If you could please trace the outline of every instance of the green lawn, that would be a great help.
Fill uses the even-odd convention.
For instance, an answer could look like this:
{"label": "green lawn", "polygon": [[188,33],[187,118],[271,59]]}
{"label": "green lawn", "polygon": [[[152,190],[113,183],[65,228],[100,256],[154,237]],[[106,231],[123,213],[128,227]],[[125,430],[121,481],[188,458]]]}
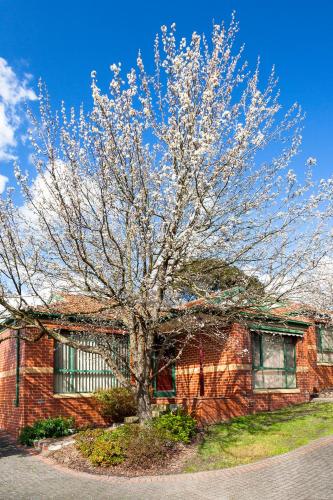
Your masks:
{"label": "green lawn", "polygon": [[275,412],[252,415],[236,418],[228,422],[215,425],[210,427],[203,442],[198,448],[196,457],[190,461],[184,469],[188,472],[202,470],[223,468],[250,463],[268,457],[290,451],[313,440],[333,433],[333,403],[309,403],[282,409]]}

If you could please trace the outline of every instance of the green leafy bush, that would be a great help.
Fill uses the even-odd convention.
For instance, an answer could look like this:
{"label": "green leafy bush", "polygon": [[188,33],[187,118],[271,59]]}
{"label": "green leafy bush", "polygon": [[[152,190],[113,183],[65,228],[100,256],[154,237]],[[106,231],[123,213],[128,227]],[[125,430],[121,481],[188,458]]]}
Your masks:
{"label": "green leafy bush", "polygon": [[54,437],[61,437],[66,436],[72,434],[74,426],[74,418],[55,417],[46,419],[38,420],[31,426],[27,426],[23,428],[20,434],[19,439],[20,443],[25,445],[32,446],[34,441],[35,440]]}
{"label": "green leafy bush", "polygon": [[100,390],[94,393],[94,398],[98,403],[101,412],[104,417],[114,422],[122,422],[125,417],[135,415],[137,410],[137,408],[134,394],[132,390],[128,388],[121,388],[115,388],[104,390]]}
{"label": "green leafy bush", "polygon": [[152,425],[160,431],[165,431],[169,435],[170,439],[176,442],[182,442],[186,444],[190,443],[192,439],[196,432],[197,424],[196,420],[189,415],[180,413],[176,414],[171,413],[167,413],[153,420]]}
{"label": "green leafy bush", "polygon": [[105,466],[116,465],[124,461],[126,448],[131,432],[130,426],[122,426],[112,431],[100,429],[90,429],[80,432],[75,436],[76,446],[84,456],[90,460],[94,465]]}
{"label": "green leafy bush", "polygon": [[76,437],[76,446],[81,452],[93,465],[102,466],[113,466],[121,463],[125,461],[129,466],[140,468],[155,465],[165,459],[174,446],[174,442],[165,430],[156,428],[150,425],[142,426],[138,424],[127,424],[112,431],[94,430],[89,430],[79,433]]}
{"label": "green leafy bush", "polygon": [[89,458],[93,451],[95,444],[96,439],[100,436],[106,432],[102,429],[88,429],[78,433],[75,437],[76,446],[85,458]]}
{"label": "green leafy bush", "polygon": [[93,465],[102,466],[112,466],[121,463],[125,460],[125,450],[121,440],[118,436],[115,436],[113,432],[106,432],[96,438],[91,454],[89,458]]}

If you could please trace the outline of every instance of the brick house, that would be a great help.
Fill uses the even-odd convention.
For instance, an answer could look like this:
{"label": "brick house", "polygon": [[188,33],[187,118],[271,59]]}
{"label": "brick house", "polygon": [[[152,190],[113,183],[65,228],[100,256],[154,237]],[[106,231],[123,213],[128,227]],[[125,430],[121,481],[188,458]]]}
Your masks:
{"label": "brick house", "polygon": [[[327,387],[333,387],[333,330],[327,326],[327,319],[315,320],[313,315],[301,311],[299,307],[294,306],[288,309],[276,307],[265,313],[249,313],[226,329],[223,342],[213,341],[204,330],[199,333],[201,342],[187,347],[178,361],[159,374],[152,387],[155,402],[181,404],[202,422],[209,423],[255,412],[273,410],[285,406],[309,401],[313,394]],[[75,417],[78,426],[106,424],[94,405],[91,394],[95,389],[117,386],[117,381],[102,359],[97,355],[75,350],[44,336],[36,343],[23,342],[18,339],[10,339],[0,344],[0,427],[14,434],[21,428],[39,418],[62,415]],[[63,333],[74,335],[83,328],[79,313],[83,306],[82,297],[74,299],[62,305],[62,319],[66,313],[66,323],[60,323]],[[117,322],[117,318],[105,318],[96,329],[92,321],[91,329],[117,336],[119,349],[125,357],[128,349],[128,338]],[[54,314],[39,314],[45,324],[59,328],[60,317],[55,308]],[[7,326],[0,334],[4,336],[8,330]],[[85,314],[84,321],[86,330],[88,318]]]}

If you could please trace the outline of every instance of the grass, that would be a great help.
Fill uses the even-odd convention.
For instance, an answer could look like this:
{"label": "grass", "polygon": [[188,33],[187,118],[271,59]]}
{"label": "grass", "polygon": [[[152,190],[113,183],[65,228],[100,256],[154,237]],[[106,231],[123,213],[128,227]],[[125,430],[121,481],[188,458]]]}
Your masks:
{"label": "grass", "polygon": [[253,462],[258,460],[287,452],[306,444],[315,439],[333,434],[333,403],[309,403],[282,409],[274,412],[264,413],[235,418],[228,422],[215,425],[209,428],[202,444],[198,446],[197,454],[185,468],[186,472],[225,468]]}

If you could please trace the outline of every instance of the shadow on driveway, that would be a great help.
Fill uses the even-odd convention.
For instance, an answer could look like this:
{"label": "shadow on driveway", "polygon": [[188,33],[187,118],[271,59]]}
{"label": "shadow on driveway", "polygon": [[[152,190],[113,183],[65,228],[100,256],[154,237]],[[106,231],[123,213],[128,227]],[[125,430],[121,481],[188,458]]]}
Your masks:
{"label": "shadow on driveway", "polygon": [[26,451],[19,447],[17,445],[14,439],[3,432],[0,431],[0,459],[3,458],[11,456],[24,456],[28,453]]}

